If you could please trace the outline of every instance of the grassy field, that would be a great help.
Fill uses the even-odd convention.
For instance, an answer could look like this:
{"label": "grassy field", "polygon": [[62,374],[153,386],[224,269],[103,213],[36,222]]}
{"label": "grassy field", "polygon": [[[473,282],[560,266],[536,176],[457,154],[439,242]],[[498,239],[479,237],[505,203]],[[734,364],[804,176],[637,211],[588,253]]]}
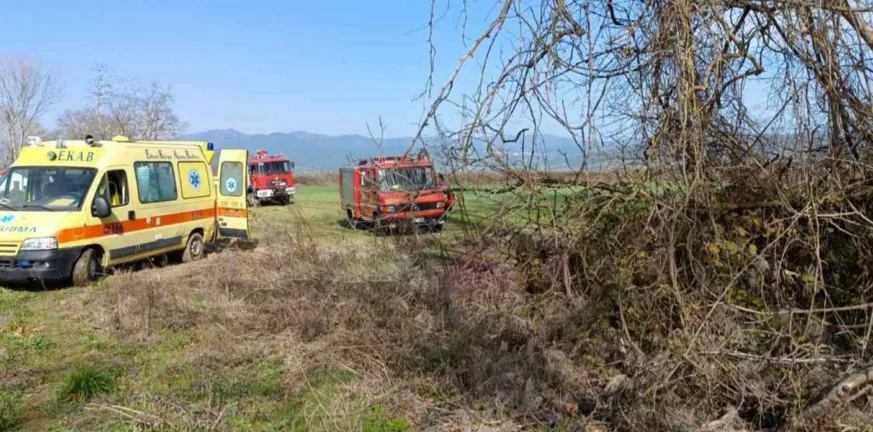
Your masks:
{"label": "grassy field", "polygon": [[[234,308],[232,298],[217,299],[199,287],[208,285],[214,268],[234,268],[236,257],[232,252],[209,257],[204,263],[122,272],[89,287],[41,291],[0,289],[0,430],[200,430],[333,430],[408,431],[408,421],[388,415],[380,403],[370,403],[366,391],[358,391],[358,373],[343,364],[326,364],[300,370],[287,368],[287,335],[247,340],[249,329],[240,329],[221,321],[190,324],[187,316]],[[252,211],[252,230],[268,244],[282,241],[283,235],[311,237],[321,244],[361,244],[373,238],[368,232],[348,229],[343,224],[336,189],[331,187],[301,188],[296,204],[284,207],[263,207]],[[265,245],[258,250],[267,255],[271,247]],[[230,350],[226,345],[228,336],[234,341]],[[185,316],[163,316],[176,311]],[[138,303],[129,311],[127,301]]]}
{"label": "grassy field", "polygon": [[[351,230],[346,223],[346,218],[341,208],[339,193],[335,186],[298,186],[298,194],[294,204],[287,206],[270,205],[259,208],[253,212],[251,223],[255,238],[282,232],[290,236],[299,235],[306,236],[317,242],[329,245],[360,242],[373,237],[368,230]],[[464,198],[448,216],[446,228],[440,235],[423,234],[452,240],[473,229],[489,227],[495,213],[502,211],[512,215],[509,219],[515,220],[520,226],[539,217],[541,222],[557,212],[565,203],[567,197],[577,190],[570,188],[552,189],[540,199],[539,216],[527,202],[527,196],[523,194],[495,193],[469,191],[464,194]]]}
{"label": "grassy field", "polygon": [[[348,227],[345,214],[341,208],[339,193],[335,186],[298,186],[298,193],[293,204],[286,206],[268,205],[258,208],[252,212],[251,225],[255,238],[282,232],[289,236],[305,236],[319,243],[330,245],[371,241],[373,237],[369,230],[353,230]],[[467,225],[483,222],[489,213],[497,208],[500,197],[490,198],[468,194],[465,217],[459,209],[450,213],[445,230],[440,234],[425,234],[433,237],[444,236],[453,237],[462,233]]]}
{"label": "grassy field", "polygon": [[[251,211],[252,230],[262,243],[254,252],[225,251],[194,264],[120,271],[89,287],[42,291],[0,289],[0,431],[19,430],[88,431],[191,430],[298,430],[395,431],[416,430],[432,404],[447,403],[454,397],[415,370],[433,368],[438,377],[447,352],[409,371],[387,372],[392,345],[380,339],[386,334],[373,325],[403,319],[392,327],[401,332],[437,311],[413,312],[404,304],[424,293],[410,290],[410,280],[431,280],[433,274],[407,253],[397,253],[405,237],[380,237],[347,227],[333,186],[300,186],[294,205],[261,207]],[[488,223],[487,216],[507,202],[506,196],[466,195],[467,216],[454,211],[444,232],[422,234],[425,245],[460,236],[469,228]],[[406,334],[401,354],[391,354],[419,362],[431,357],[428,332]],[[475,416],[440,420],[472,427]],[[362,281],[387,281],[364,289],[358,288]],[[420,300],[430,305],[430,294]]]}
{"label": "grassy field", "polygon": [[[633,292],[595,284],[567,294],[567,259],[542,254],[543,245],[460,238],[468,231],[490,226],[493,212],[507,212],[506,223],[519,225],[564,215],[575,189],[549,189],[535,202],[521,194],[468,193],[464,197],[467,213],[453,212],[444,232],[381,237],[345,227],[336,189],[329,186],[300,186],[296,204],[252,209],[252,229],[262,242],[252,251],[227,250],[195,263],[119,270],[91,286],[48,291],[0,289],[0,431],[25,430],[70,431],[453,431],[516,431],[697,430],[703,419],[718,418],[728,395],[688,420],[674,420],[690,400],[700,399],[710,374],[675,373],[689,347],[676,332],[653,322],[668,322],[670,310],[662,305],[675,294],[662,290]],[[637,263],[595,262],[626,240],[609,237],[606,246],[592,235],[590,262],[602,266],[585,268],[607,278],[616,269],[632,268],[644,276],[660,270],[661,261],[649,261],[652,250],[619,256]],[[759,391],[758,380],[748,380],[742,367],[715,370],[750,392]],[[869,408],[851,411],[846,424],[869,425]],[[710,320],[709,308],[688,308],[684,314],[702,322]],[[667,399],[648,392],[672,378],[675,384]],[[700,352],[714,352],[723,342],[713,334],[701,343]],[[639,379],[636,389],[609,390],[613,383]],[[694,361],[724,363],[734,360],[697,356]],[[797,380],[799,394],[810,394],[805,380]],[[540,255],[524,260],[530,245]],[[782,373],[770,366],[760,373]],[[834,370],[827,376],[838,377],[845,371]],[[629,348],[623,341],[641,341]]]}

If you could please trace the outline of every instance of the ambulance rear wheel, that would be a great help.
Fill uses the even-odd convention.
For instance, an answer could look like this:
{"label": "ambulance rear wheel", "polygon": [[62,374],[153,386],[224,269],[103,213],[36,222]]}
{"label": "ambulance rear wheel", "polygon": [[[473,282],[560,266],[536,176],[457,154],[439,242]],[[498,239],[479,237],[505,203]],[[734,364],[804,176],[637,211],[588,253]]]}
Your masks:
{"label": "ambulance rear wheel", "polygon": [[98,255],[94,249],[85,249],[73,266],[72,281],[75,286],[85,286],[99,279],[100,275],[100,264]]}
{"label": "ambulance rear wheel", "polygon": [[195,232],[190,235],[185,249],[182,255],[182,263],[188,263],[197,261],[203,258],[205,250],[205,245],[203,240],[203,236],[199,233]]}

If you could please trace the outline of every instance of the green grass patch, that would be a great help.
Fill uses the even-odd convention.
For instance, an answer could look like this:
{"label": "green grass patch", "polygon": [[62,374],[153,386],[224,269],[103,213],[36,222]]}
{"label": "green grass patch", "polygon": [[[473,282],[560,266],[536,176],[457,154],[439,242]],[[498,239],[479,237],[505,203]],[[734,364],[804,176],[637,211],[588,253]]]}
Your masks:
{"label": "green grass patch", "polygon": [[407,420],[399,418],[391,418],[386,415],[384,408],[380,405],[376,404],[369,407],[366,413],[361,430],[365,432],[405,432],[410,430],[410,425]]}
{"label": "green grass patch", "polygon": [[[300,390],[291,396],[289,403],[273,406],[277,411],[267,416],[274,418],[263,423],[246,421],[243,418],[262,417],[249,415],[236,418],[231,422],[236,430],[293,431],[353,431],[376,432],[404,432],[410,430],[409,422],[405,419],[389,417],[382,405],[370,403],[354,393],[354,384],[358,377],[353,372],[334,368],[325,368],[310,371],[306,375]],[[272,366],[261,364],[259,375],[268,377],[273,375]]]}
{"label": "green grass patch", "polygon": [[11,393],[0,389],[0,432],[17,430],[19,417],[18,408],[20,402],[18,397]]}
{"label": "green grass patch", "polygon": [[110,393],[115,389],[117,375],[109,371],[100,369],[92,365],[87,365],[80,368],[69,375],[59,393],[59,398],[63,400],[80,402],[85,401],[97,396]]}

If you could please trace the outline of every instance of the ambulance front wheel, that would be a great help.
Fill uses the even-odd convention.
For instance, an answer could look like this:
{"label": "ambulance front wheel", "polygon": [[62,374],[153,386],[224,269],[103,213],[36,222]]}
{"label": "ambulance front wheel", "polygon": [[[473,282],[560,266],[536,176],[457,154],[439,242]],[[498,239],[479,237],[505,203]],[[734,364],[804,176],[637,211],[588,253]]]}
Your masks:
{"label": "ambulance front wheel", "polygon": [[100,277],[100,264],[98,255],[94,249],[85,249],[73,266],[72,281],[75,286],[85,286],[96,280]]}
{"label": "ambulance front wheel", "polygon": [[200,260],[204,256],[205,248],[203,237],[200,233],[195,232],[190,235],[185,249],[182,255],[182,263],[188,263]]}

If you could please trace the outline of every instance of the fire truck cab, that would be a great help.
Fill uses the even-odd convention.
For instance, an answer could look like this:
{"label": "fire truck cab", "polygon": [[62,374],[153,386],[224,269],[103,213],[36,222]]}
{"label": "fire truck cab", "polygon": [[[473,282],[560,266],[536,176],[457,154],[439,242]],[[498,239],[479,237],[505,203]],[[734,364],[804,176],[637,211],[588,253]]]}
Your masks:
{"label": "fire truck cab", "polygon": [[247,195],[249,206],[256,206],[265,202],[274,202],[284,206],[292,201],[295,194],[295,188],[293,172],[295,164],[282,154],[276,155],[270,155],[264,150],[259,150],[254,157],[249,160],[249,172],[250,180]]}
{"label": "fire truck cab", "polygon": [[371,225],[378,231],[402,225],[425,227],[438,231],[444,227],[446,214],[453,206],[455,199],[451,189],[435,171],[432,160],[424,154],[417,157],[382,157],[359,161],[356,166],[340,168],[339,175],[340,190],[342,205],[351,226]]}

